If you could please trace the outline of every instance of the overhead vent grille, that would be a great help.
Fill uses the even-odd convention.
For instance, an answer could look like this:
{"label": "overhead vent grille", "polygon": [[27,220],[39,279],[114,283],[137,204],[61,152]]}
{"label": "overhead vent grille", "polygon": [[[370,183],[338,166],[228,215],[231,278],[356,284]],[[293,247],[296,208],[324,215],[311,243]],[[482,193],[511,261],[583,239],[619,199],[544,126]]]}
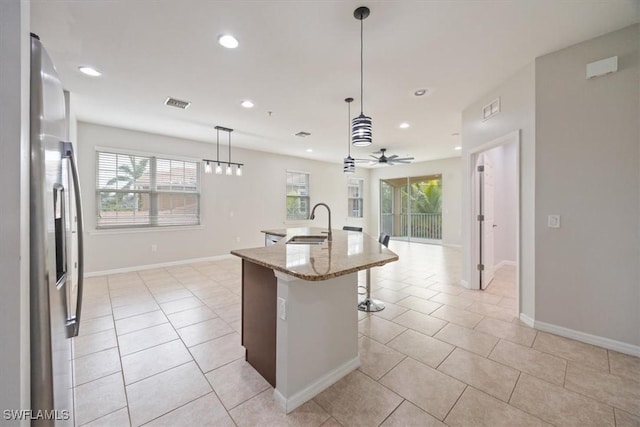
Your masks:
{"label": "overhead vent grille", "polygon": [[182,109],[185,109],[189,107],[191,103],[186,101],[180,100],[170,97],[168,97],[165,101],[165,105]]}
{"label": "overhead vent grille", "polygon": [[307,137],[311,135],[310,133],[303,131],[301,131],[297,133],[294,135],[302,138]]}

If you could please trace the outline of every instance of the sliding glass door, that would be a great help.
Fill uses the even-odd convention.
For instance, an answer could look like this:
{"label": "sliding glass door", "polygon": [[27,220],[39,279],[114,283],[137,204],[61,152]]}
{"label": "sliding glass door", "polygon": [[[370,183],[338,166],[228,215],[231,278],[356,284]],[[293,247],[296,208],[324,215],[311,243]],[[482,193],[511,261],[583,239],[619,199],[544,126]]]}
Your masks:
{"label": "sliding glass door", "polygon": [[390,235],[392,239],[429,243],[440,243],[442,238],[442,182],[441,175],[424,176],[388,179],[380,181],[380,205],[381,231]]}

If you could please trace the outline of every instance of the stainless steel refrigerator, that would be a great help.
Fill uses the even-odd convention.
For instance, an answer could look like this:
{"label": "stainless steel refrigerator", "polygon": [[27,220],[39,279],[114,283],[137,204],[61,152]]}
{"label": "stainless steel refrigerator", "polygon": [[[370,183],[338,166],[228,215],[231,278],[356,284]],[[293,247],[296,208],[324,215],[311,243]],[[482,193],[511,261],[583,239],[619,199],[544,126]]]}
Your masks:
{"label": "stainless steel refrigerator", "polygon": [[30,199],[30,246],[31,392],[32,421],[37,425],[73,425],[74,419],[72,340],[79,332],[83,278],[82,215],[77,167],[73,147],[68,141],[68,100],[52,62],[37,36],[31,34],[30,122],[31,154]]}

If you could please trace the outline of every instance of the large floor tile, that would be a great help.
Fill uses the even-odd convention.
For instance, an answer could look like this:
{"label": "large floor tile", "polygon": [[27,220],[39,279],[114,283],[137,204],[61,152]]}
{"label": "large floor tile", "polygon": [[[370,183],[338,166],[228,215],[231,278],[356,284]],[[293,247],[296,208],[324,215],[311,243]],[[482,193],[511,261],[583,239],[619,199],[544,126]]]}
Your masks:
{"label": "large floor tile", "polygon": [[190,309],[203,305],[202,301],[195,297],[189,297],[180,299],[163,303],[161,305],[162,310],[167,314],[171,314]]}
{"label": "large floor tile", "polygon": [[[392,320],[404,313],[408,311],[408,308],[395,304],[386,301],[381,301],[385,304],[385,309],[371,314],[387,320]],[[364,313],[363,311],[358,313]]]}
{"label": "large floor tile", "polygon": [[640,427],[640,417],[638,417],[618,409],[614,409],[616,427]]}
{"label": "large floor tile", "polygon": [[130,427],[130,422],[128,408],[122,408],[95,420],[87,424],[84,424],[83,427]]}
{"label": "large floor tile", "polygon": [[231,409],[262,392],[267,389],[271,389],[270,385],[251,365],[242,359],[237,360],[210,372],[206,376],[209,382],[227,410]]}
{"label": "large floor tile", "polygon": [[193,400],[210,392],[211,388],[205,378],[196,365],[192,362],[172,369],[130,385],[126,386],[132,425],[139,426],[179,407]]}
{"label": "large floor tile", "polygon": [[465,289],[460,286],[454,286],[439,282],[434,284],[430,285],[428,289],[452,295],[460,295],[464,290]]}
{"label": "large floor tile", "polygon": [[448,294],[444,293],[438,293],[430,298],[430,300],[443,304],[452,306],[459,309],[464,309],[473,303],[475,301],[462,297]]}
{"label": "large floor tile", "polygon": [[438,339],[470,351],[485,357],[488,356],[498,341],[498,338],[490,335],[450,323],[440,330],[434,337]]}
{"label": "large floor tile", "polygon": [[234,331],[226,322],[219,318],[215,318],[188,326],[176,330],[187,347],[191,347],[198,344],[226,335]]}
{"label": "large floor tile", "polygon": [[235,427],[235,424],[215,394],[213,392],[203,396],[156,419],[145,425],[145,427],[191,427],[195,426],[204,427]]}
{"label": "large floor tile", "polygon": [[610,372],[615,375],[621,376],[640,381],[640,357],[636,357],[609,350],[608,352],[610,368]]}
{"label": "large floor tile", "polygon": [[412,330],[408,330],[403,333],[392,340],[386,345],[423,363],[435,368],[453,351],[454,346],[431,337]]}
{"label": "large floor tile", "polygon": [[360,321],[358,325],[359,332],[381,343],[386,343],[407,329],[395,323],[376,316],[368,316]]}
{"label": "large floor tile", "polygon": [[175,367],[193,360],[190,354],[184,345],[181,340],[175,340],[170,342],[156,346],[122,357],[122,365],[125,382],[127,385]]}
{"label": "large floor tile", "polygon": [[490,359],[529,374],[543,380],[562,386],[564,382],[567,362],[564,359],[504,340],[501,339],[489,356]]}
{"label": "large floor tile", "polygon": [[499,399],[508,402],[519,375],[519,371],[464,350],[459,348],[454,350],[437,369],[457,379]]}
{"label": "large floor tile", "polygon": [[88,319],[82,319],[81,326],[78,334],[82,336],[104,331],[114,328],[114,324],[113,317],[110,315]]}
{"label": "large floor tile", "polygon": [[628,378],[610,374],[600,370],[591,368],[574,362],[569,362],[568,364],[565,382],[566,388],[591,397],[595,399],[633,414],[640,416],[640,377],[636,381]]}
{"label": "large floor tile", "polygon": [[185,288],[180,288],[167,291],[158,291],[154,292],[152,291],[157,302],[161,304],[164,303],[180,299],[195,296],[191,292]]}
{"label": "large floor tile", "polygon": [[202,370],[205,373],[245,356],[245,349],[241,346],[239,334],[234,332],[219,338],[194,346],[190,350],[194,358]]}
{"label": "large floor tile", "polygon": [[407,358],[381,379],[380,383],[384,385],[442,421],[462,393],[466,385],[457,380],[412,359]]}
{"label": "large floor tile", "polygon": [[115,320],[118,320],[129,317],[157,310],[160,308],[154,300],[149,300],[151,301],[141,303],[126,305],[119,307],[113,308],[113,316]]}
{"label": "large floor tile", "polygon": [[445,420],[447,424],[453,427],[473,427],[480,426],[503,427],[540,427],[549,425],[541,420],[472,387],[467,387],[462,395]]}
{"label": "large floor tile", "polygon": [[539,332],[532,347],[538,350],[555,355],[562,358],[591,366],[595,368],[608,371],[609,367],[608,361],[607,350],[599,347],[543,332]]}
{"label": "large floor tile", "polygon": [[168,322],[167,318],[161,310],[157,310],[137,315],[118,320],[115,322],[117,334],[121,335],[140,330],[153,326],[159,325]]}
{"label": "large floor tile", "polygon": [[402,401],[401,397],[371,379],[359,371],[354,371],[331,386],[314,398],[317,403],[334,417],[337,421],[346,426],[366,426],[379,425],[389,416]]}
{"label": "large floor tile", "polygon": [[429,314],[433,312],[442,306],[442,304],[429,300],[421,298],[411,295],[397,302],[397,304],[405,307],[425,314]]}
{"label": "large floor tile", "polygon": [[483,318],[483,316],[476,313],[473,313],[450,306],[444,305],[431,313],[432,316],[469,328],[474,328]]}
{"label": "large floor tile", "polygon": [[123,356],[142,350],[161,344],[177,339],[178,335],[169,323],[167,323],[119,336],[118,339],[121,355]]}
{"label": "large floor tile", "polygon": [[381,427],[409,427],[413,426],[418,427],[446,427],[446,425],[437,419],[406,400],[381,424]]}
{"label": "large floor tile", "polygon": [[404,293],[424,299],[430,299],[438,294],[438,291],[422,287],[410,286],[402,290]]}
{"label": "large floor tile", "polygon": [[391,302],[392,303],[396,303],[402,299],[408,296],[408,294],[403,292],[390,290],[391,289],[380,288],[372,291],[373,298]]}
{"label": "large floor tile", "polygon": [[181,328],[205,321],[211,319],[218,317],[213,310],[206,306],[200,306],[195,308],[171,314],[167,316],[169,320],[176,329]]}
{"label": "large floor tile", "polygon": [[273,398],[273,391],[269,389],[231,410],[230,414],[238,427],[270,426],[315,427],[320,425],[331,417],[318,404],[313,401],[306,402],[288,415],[283,412],[276,404]]}
{"label": "large floor tile", "polygon": [[498,304],[502,297],[501,295],[497,295],[486,292],[487,291],[465,289],[460,295],[460,296],[480,302],[488,304]]}
{"label": "large floor tile", "polygon": [[73,357],[77,358],[85,356],[89,354],[99,352],[107,349],[116,347],[117,343],[115,331],[112,329],[88,335],[78,336],[73,338]]}
{"label": "large floor tile", "polygon": [[530,328],[517,325],[513,323],[491,318],[484,318],[475,328],[476,331],[483,332],[524,346],[531,347],[538,331]]}
{"label": "large floor tile", "polygon": [[393,322],[427,335],[431,336],[443,328],[447,323],[446,321],[421,313],[411,310],[393,319]]}
{"label": "large floor tile", "polygon": [[510,400],[510,404],[557,426],[594,427],[614,427],[614,415],[611,407],[579,394],[522,373]]}
{"label": "large floor tile", "polygon": [[77,425],[82,425],[95,420],[119,409],[127,406],[127,400],[125,396],[125,391],[121,373],[119,372],[76,387],[74,388],[75,401],[75,416]]}
{"label": "large floor tile", "polygon": [[227,323],[231,323],[241,319],[242,312],[241,308],[241,304],[232,304],[227,306],[221,307],[214,310],[217,315]]}
{"label": "large floor tile", "polygon": [[87,355],[74,360],[74,384],[77,386],[117,372],[121,371],[120,356],[117,347],[109,349]]}
{"label": "large floor tile", "polygon": [[377,380],[385,374],[407,356],[383,344],[364,336],[358,339],[359,349],[359,353],[361,362],[360,371]]}

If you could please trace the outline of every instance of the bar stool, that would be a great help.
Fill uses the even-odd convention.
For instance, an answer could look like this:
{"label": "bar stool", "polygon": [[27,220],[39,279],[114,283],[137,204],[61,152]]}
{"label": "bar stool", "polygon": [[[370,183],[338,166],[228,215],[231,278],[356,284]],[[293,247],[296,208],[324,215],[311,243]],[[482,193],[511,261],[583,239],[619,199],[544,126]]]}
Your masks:
{"label": "bar stool", "polygon": [[[367,268],[366,273],[366,296],[363,300],[359,302],[358,306],[358,310],[366,312],[376,312],[384,310],[385,306],[381,301],[372,299],[371,296],[371,270]],[[389,243],[390,237],[387,233],[381,233],[379,237],[378,242],[387,247]]]}

